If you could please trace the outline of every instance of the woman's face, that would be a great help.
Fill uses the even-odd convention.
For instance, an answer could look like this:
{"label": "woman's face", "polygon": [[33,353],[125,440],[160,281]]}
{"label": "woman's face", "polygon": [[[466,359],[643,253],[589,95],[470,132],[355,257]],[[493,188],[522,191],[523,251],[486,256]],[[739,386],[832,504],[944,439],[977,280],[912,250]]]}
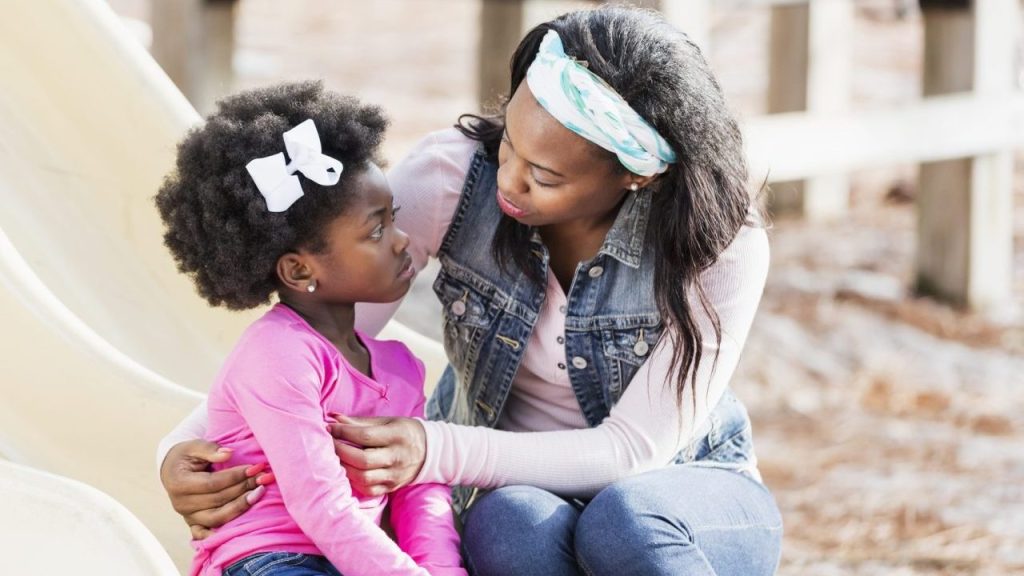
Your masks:
{"label": "woman's face", "polygon": [[628,187],[638,177],[621,168],[614,156],[569,130],[539,105],[524,80],[507,105],[505,118],[506,128],[499,150],[498,189],[497,202],[504,213],[524,224],[537,227],[577,222],[585,225],[602,223],[615,217],[617,207],[625,195]]}

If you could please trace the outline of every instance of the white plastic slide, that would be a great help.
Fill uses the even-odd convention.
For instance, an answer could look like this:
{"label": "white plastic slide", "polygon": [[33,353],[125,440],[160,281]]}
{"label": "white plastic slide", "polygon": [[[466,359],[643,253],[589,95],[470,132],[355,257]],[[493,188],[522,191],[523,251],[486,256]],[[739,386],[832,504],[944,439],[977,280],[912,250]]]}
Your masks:
{"label": "white plastic slide", "polygon": [[[160,437],[199,402],[230,345],[255,314],[237,314],[209,308],[176,270],[161,241],[162,226],[151,199],[172,163],[175,143],[200,118],[102,0],[6,0],[0,20],[0,351],[0,456],[94,485],[126,506],[152,531],[182,569],[190,556],[184,523],[171,510],[157,478],[153,452]],[[434,382],[445,362],[439,344],[393,324],[385,333],[403,340],[428,363],[428,382]]]}
{"label": "white plastic slide", "polygon": [[80,576],[102,576],[128,574],[159,576],[173,576],[178,573],[172,561],[156,539],[134,515],[109,496],[83,483],[0,460],[0,540],[3,544],[3,573],[24,576],[49,576],[57,574],[72,574]]}

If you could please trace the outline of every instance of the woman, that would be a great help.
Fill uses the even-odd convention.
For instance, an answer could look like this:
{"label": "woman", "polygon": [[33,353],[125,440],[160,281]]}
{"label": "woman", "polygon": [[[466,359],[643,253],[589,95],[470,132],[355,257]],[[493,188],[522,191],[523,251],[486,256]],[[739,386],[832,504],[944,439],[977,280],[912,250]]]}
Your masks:
{"label": "woman", "polygon": [[[774,573],[780,553],[782,528],[778,509],[757,473],[746,410],[727,388],[762,293],[768,262],[767,240],[751,202],[739,129],[697,47],[653,12],[607,6],[565,15],[528,32],[512,59],[511,97],[501,118],[466,117],[458,129],[430,135],[389,176],[397,200],[411,216],[402,220],[418,270],[431,255],[442,263],[434,288],[444,307],[445,345],[451,364],[427,407],[431,422],[406,419],[360,420],[341,417],[333,428],[340,457],[354,486],[371,495],[422,481],[460,485],[453,499],[464,520],[464,549],[468,568],[474,574],[630,574],[754,575]],[[242,468],[213,475],[203,472],[207,462],[226,458],[198,439],[206,428],[199,410],[164,441],[162,481],[197,536],[244,511],[255,485]],[[371,333],[383,324],[397,305],[360,311],[357,323]]]}

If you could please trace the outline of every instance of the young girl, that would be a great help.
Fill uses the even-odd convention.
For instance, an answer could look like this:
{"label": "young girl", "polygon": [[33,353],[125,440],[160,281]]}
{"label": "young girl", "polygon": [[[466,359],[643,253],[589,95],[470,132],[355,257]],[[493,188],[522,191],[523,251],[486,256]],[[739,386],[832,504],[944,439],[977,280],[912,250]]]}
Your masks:
{"label": "young girl", "polygon": [[[267,462],[276,482],[263,482],[262,496],[245,516],[227,523],[206,538],[197,542],[192,574],[259,575],[463,575],[447,485],[432,484],[406,487],[388,496],[367,497],[353,491],[338,460],[327,426],[332,413],[422,417],[424,367],[402,343],[372,339],[353,329],[355,302],[391,302],[407,293],[413,273],[407,236],[395,226],[396,205],[375,157],[387,123],[380,109],[324,91],[320,83],[301,83],[244,92],[220,102],[218,111],[180,143],[176,167],[155,198],[166,227],[165,240],[181,271],[193,277],[199,293],[213,305],[238,310],[266,304],[276,292],[279,302],[244,332],[209,392],[207,439],[231,451],[231,458],[214,469],[249,464],[256,473]],[[397,544],[379,527],[383,512],[388,503]]]}

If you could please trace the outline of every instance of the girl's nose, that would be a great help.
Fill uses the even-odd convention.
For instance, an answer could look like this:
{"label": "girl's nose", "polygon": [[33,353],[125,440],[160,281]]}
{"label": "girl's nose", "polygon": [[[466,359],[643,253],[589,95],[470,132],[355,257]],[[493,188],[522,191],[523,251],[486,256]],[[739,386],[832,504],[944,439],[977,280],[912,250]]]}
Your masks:
{"label": "girl's nose", "polygon": [[395,236],[394,249],[396,254],[401,254],[405,252],[410,242],[409,236],[401,229],[395,226]]}

